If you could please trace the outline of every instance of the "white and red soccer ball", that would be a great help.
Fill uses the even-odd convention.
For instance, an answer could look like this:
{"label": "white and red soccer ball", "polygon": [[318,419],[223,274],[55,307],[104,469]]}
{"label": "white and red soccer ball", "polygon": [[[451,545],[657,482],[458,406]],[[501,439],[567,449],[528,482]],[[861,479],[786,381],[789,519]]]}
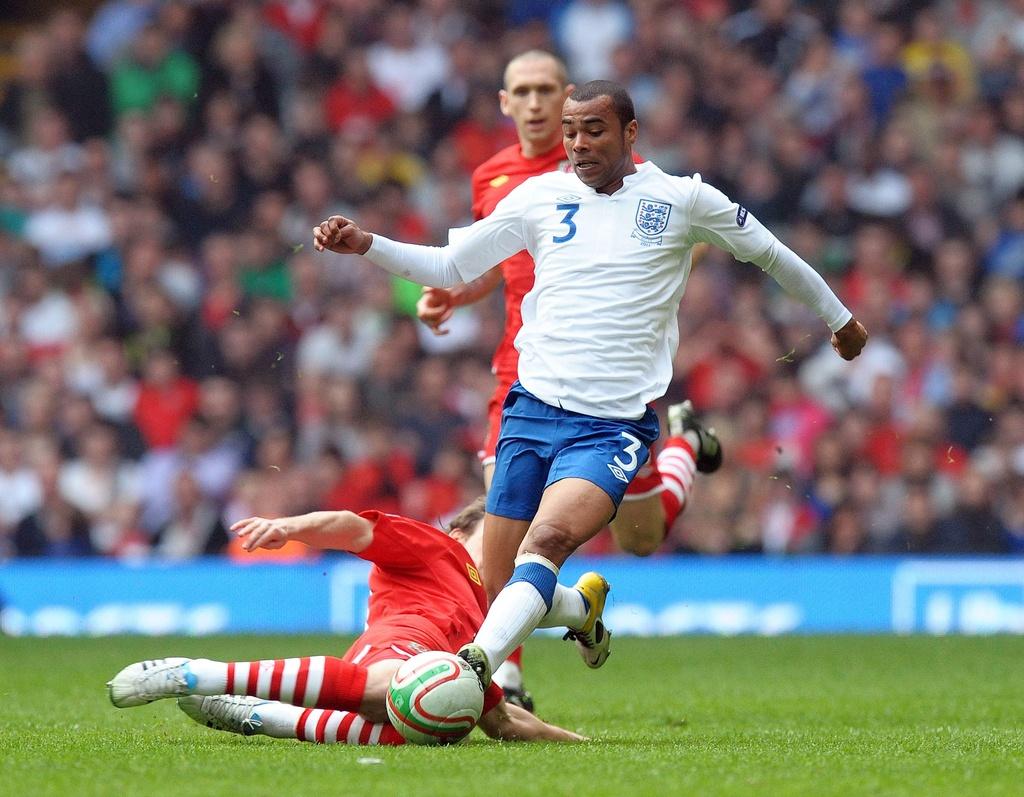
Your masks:
{"label": "white and red soccer ball", "polygon": [[431,651],[414,656],[403,664],[393,675],[387,697],[387,711],[392,724],[408,742],[421,745],[449,744],[459,741],[470,733],[480,718],[483,706],[483,689],[477,675],[467,663],[451,652]]}

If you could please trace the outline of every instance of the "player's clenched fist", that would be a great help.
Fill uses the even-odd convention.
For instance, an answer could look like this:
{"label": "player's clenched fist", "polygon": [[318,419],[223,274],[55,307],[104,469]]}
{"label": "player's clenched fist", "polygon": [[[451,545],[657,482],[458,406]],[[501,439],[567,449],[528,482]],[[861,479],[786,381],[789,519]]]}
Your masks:
{"label": "player's clenched fist", "polygon": [[333,215],[313,229],[314,247],[316,251],[322,251],[326,249],[342,254],[364,254],[369,248],[372,242],[372,234],[365,232],[351,220],[339,215]]}
{"label": "player's clenched fist", "polygon": [[868,334],[864,326],[855,319],[851,319],[848,323],[832,335],[831,342],[834,349],[840,356],[847,360],[852,360],[860,354],[868,339]]}
{"label": "player's clenched fist", "polygon": [[455,308],[450,291],[436,288],[424,288],[421,296],[417,303],[417,317],[437,335],[445,335],[449,333],[444,329],[440,326],[450,319]]}

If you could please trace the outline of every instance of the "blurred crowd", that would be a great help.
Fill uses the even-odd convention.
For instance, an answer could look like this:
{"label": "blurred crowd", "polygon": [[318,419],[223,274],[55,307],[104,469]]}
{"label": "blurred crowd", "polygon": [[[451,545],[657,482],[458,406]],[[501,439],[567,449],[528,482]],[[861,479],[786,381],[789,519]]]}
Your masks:
{"label": "blurred crowd", "polygon": [[[696,173],[742,203],[824,274],[873,336],[862,357],[848,365],[830,352],[826,328],[754,268],[715,251],[694,271],[680,312],[682,341],[668,401],[689,397],[720,431],[727,454],[724,469],[705,479],[666,542],[665,551],[993,553],[1024,551],[1024,0],[848,0],[831,4],[777,0],[511,0],[507,2],[344,0],[108,0],[87,16],[69,6],[22,28],[13,42],[0,102],[0,557],[104,555],[182,558],[237,549],[225,529],[245,515],[282,515],[318,508],[380,509],[441,521],[482,490],[476,458],[492,383],[488,362],[502,331],[500,296],[457,312],[446,336],[435,337],[414,319],[418,290],[354,258],[312,253],[310,229],[331,213],[351,214],[365,227],[409,242],[442,243],[448,228],[470,222],[469,173],[516,136],[495,99],[507,58],[533,47],[564,56],[574,81],[608,77],[626,85],[636,101],[641,133],[637,151],[672,174]],[[590,552],[612,550],[601,537]]]}

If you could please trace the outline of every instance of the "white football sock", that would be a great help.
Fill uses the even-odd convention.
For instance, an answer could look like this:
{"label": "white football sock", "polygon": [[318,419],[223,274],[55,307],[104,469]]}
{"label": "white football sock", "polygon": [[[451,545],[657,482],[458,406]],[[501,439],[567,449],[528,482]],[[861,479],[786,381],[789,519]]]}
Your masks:
{"label": "white football sock", "polygon": [[563,627],[578,629],[584,625],[588,617],[589,611],[582,593],[574,587],[568,587],[558,584],[555,590],[552,607],[537,625],[542,628]]}
{"label": "white football sock", "polygon": [[474,641],[484,649],[492,669],[506,660],[511,652],[526,640],[550,609],[541,591],[544,586],[537,586],[538,582],[546,582],[550,591],[552,578],[557,579],[558,567],[544,557],[533,554],[524,554],[516,560],[516,569],[511,580],[495,598]]}
{"label": "white football sock", "polygon": [[507,659],[493,672],[492,680],[503,689],[507,689],[518,690],[523,688],[523,680],[521,668],[512,661]]}
{"label": "white football sock", "polygon": [[[375,745],[380,743],[381,735],[385,728],[384,724],[370,722],[355,712],[321,709],[307,709],[275,701],[271,701],[255,707],[255,711],[260,717],[262,724],[257,733],[274,738],[287,739],[298,739],[302,741],[331,744]],[[383,743],[395,743],[387,740]]]}
{"label": "white football sock", "polygon": [[192,694],[208,696],[224,694],[228,692],[227,682],[228,678],[228,663],[199,658],[191,660],[188,665],[188,669],[196,678],[195,686],[191,690]]}
{"label": "white football sock", "polygon": [[274,701],[259,705],[255,710],[259,715],[263,723],[257,733],[274,738],[288,739],[303,738],[298,733],[297,724],[299,720],[306,711],[304,708]]}
{"label": "white football sock", "polygon": [[483,648],[493,668],[495,662],[503,662],[513,650],[529,637],[548,610],[543,598],[534,586],[525,582],[518,582],[508,585],[496,596],[474,641]]}

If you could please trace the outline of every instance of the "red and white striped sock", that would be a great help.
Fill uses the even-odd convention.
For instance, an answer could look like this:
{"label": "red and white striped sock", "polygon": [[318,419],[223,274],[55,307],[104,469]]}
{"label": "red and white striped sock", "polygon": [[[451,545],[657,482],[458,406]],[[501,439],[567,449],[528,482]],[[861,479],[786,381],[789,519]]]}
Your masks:
{"label": "red and white striped sock", "polygon": [[400,745],[406,742],[389,723],[371,723],[355,712],[304,708],[275,701],[261,704],[257,708],[261,721],[258,733],[272,738],[289,739],[319,743],[365,745]]}
{"label": "red and white striped sock", "polygon": [[660,476],[663,489],[660,495],[665,515],[666,533],[678,516],[685,508],[689,494],[692,489],[696,471],[695,456],[691,445],[684,437],[670,437],[665,442],[663,450],[658,454],[656,463]]}
{"label": "red and white striped sock", "polygon": [[664,490],[661,475],[654,460],[640,468],[627,487],[622,501],[639,501],[660,493]]}
{"label": "red and white striped sock", "polygon": [[328,655],[306,657],[246,662],[221,662],[203,659],[195,659],[189,663],[189,669],[198,678],[193,694],[205,695],[228,694],[252,696],[300,706],[358,711],[363,698],[367,679],[367,668]]}
{"label": "red and white striped sock", "polygon": [[[377,745],[397,745],[406,744],[404,739],[389,723],[371,723],[357,713],[350,711],[311,709],[292,709],[301,712],[294,726],[294,737],[302,741],[324,744]],[[261,715],[265,711],[261,707]]]}

